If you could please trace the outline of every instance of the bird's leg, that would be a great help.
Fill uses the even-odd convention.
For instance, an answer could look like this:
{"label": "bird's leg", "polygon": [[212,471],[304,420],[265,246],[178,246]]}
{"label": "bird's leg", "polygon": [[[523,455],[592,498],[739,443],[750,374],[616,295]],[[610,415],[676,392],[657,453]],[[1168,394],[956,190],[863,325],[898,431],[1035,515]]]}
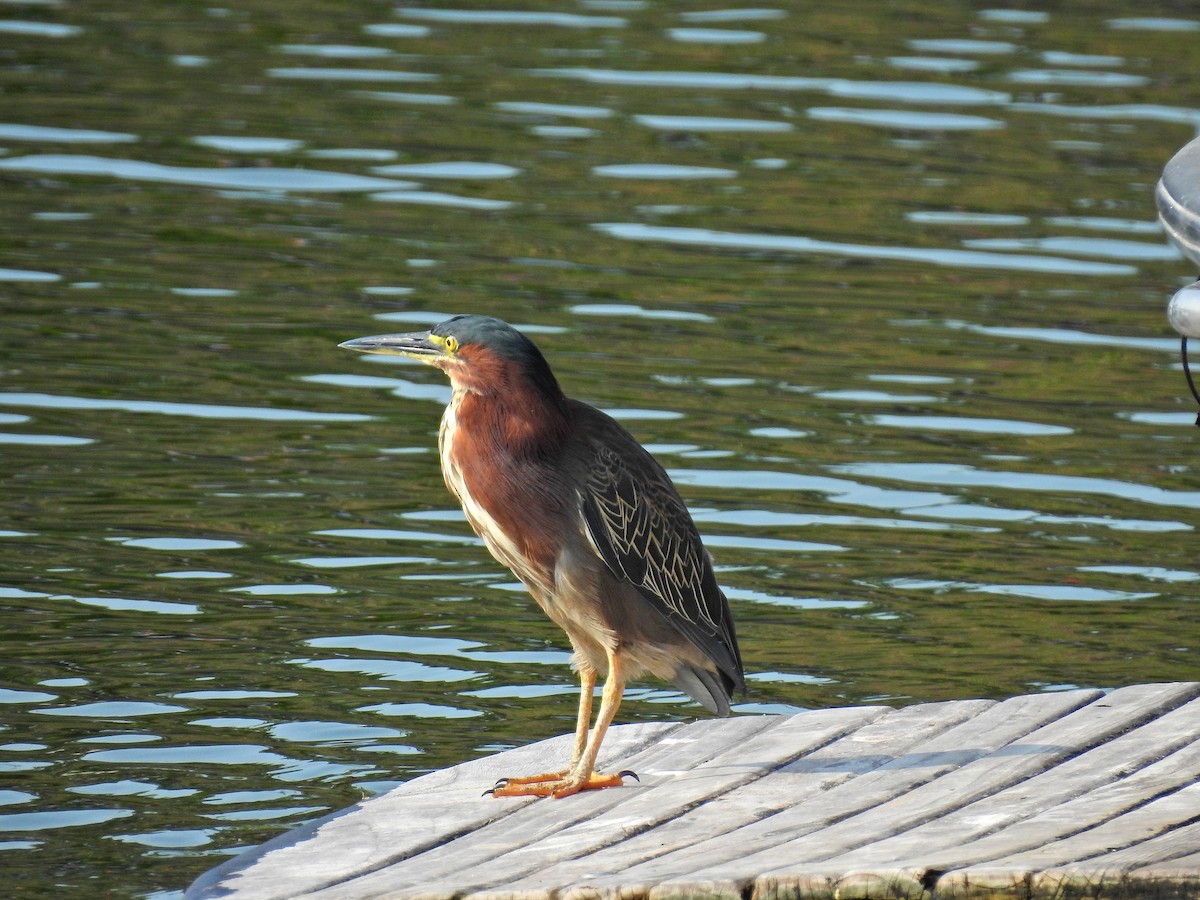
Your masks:
{"label": "bird's leg", "polygon": [[580,669],[581,690],[577,715],[577,723],[570,765],[568,771],[574,768],[579,762],[586,748],[594,693],[597,676],[595,669],[588,665]]}
{"label": "bird's leg", "polygon": [[[541,775],[536,781],[521,779],[510,779],[492,791],[494,796],[552,796],[556,798],[566,797],[581,791],[620,786],[623,778],[622,774],[606,774],[594,772],[594,767],[602,741],[621,703],[624,686],[619,660],[611,651],[608,655],[609,669],[596,722],[578,757],[569,771],[545,781]],[[580,720],[587,722],[581,697]]]}
{"label": "bird's leg", "polygon": [[502,788],[509,786],[516,786],[561,781],[578,765],[586,749],[594,693],[597,676],[595,669],[585,664],[578,669],[581,684],[575,736],[570,764],[566,769],[537,775],[505,778],[500,781],[492,793],[499,796],[508,796],[519,795],[514,793],[495,793]]}
{"label": "bird's leg", "polygon": [[619,660],[614,652],[608,651],[608,673],[602,693],[602,700],[596,721],[582,755],[552,793],[555,798],[568,796],[581,791],[622,785],[623,776],[619,774],[604,774],[595,772],[594,767],[604,737],[622,702],[624,683]]}

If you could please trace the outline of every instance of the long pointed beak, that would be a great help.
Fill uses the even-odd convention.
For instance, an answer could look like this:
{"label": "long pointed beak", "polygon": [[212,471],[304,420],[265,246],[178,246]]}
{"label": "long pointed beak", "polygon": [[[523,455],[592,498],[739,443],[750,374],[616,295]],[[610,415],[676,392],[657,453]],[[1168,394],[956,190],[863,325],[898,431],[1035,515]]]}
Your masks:
{"label": "long pointed beak", "polygon": [[431,340],[431,333],[427,331],[411,333],[376,335],[357,338],[340,343],[339,347],[365,353],[397,355],[426,360],[444,355],[443,347]]}

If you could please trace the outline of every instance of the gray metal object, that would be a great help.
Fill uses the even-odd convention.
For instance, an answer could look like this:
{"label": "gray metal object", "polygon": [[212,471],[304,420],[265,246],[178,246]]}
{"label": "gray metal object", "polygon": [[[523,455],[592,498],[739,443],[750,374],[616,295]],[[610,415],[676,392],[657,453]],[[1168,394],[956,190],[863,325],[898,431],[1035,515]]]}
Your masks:
{"label": "gray metal object", "polygon": [[[1155,197],[1160,219],[1169,238],[1187,257],[1200,267],[1200,137],[1186,145],[1167,163],[1156,189]],[[1180,289],[1170,300],[1167,311],[1168,321],[1177,332],[1185,337],[1200,338],[1200,281]]]}
{"label": "gray metal object", "polygon": [[1195,263],[1200,267],[1200,137],[1180,149],[1166,165],[1156,189],[1156,200],[1160,219],[1169,238]]}

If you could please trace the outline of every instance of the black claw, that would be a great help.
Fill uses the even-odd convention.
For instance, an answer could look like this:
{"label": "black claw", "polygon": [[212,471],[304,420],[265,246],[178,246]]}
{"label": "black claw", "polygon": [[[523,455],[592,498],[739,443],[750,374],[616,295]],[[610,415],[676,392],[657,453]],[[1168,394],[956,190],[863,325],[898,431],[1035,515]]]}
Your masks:
{"label": "black claw", "polygon": [[502,777],[495,782],[494,788],[500,788],[506,786],[509,782],[510,779],[506,777]]}
{"label": "black claw", "polygon": [[480,796],[485,796],[494,795],[495,787],[485,790]]}
{"label": "black claw", "polygon": [[620,778],[628,777],[632,777],[636,781],[640,783],[640,779],[638,775],[631,770],[624,770],[618,773]]}

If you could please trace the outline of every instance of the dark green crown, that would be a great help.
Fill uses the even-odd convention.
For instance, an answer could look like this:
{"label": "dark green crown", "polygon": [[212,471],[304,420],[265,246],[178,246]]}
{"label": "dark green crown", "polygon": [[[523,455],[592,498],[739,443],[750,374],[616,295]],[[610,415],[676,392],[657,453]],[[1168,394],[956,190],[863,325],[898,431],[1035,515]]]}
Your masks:
{"label": "dark green crown", "polygon": [[497,318],[477,315],[457,315],[435,326],[430,333],[442,337],[454,337],[461,347],[479,346],[521,366],[525,371],[547,394],[559,395],[561,391],[551,370],[541,351],[530,339],[507,323]]}

